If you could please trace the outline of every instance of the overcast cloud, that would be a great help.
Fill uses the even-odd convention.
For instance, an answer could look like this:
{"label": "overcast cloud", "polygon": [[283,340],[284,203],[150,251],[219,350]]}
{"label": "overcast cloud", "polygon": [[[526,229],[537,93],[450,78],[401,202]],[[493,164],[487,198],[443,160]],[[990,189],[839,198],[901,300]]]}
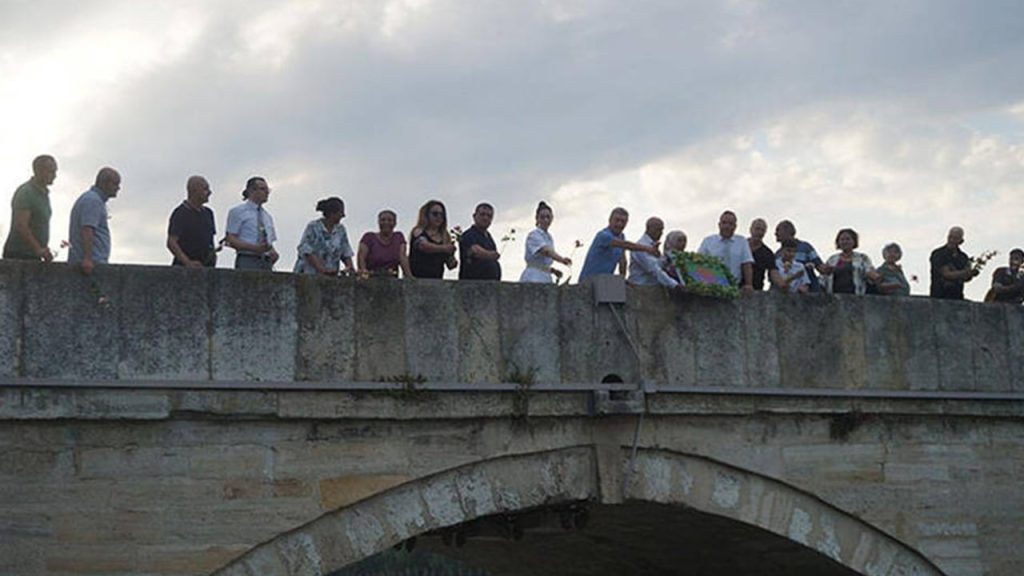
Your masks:
{"label": "overcast cloud", "polygon": [[[794,219],[801,234],[828,255],[837,228],[851,225],[862,233],[862,248],[879,262],[881,245],[893,239],[904,244],[906,270],[921,277],[914,292],[927,291],[927,256],[954,223],[966,226],[968,253],[997,248],[1001,265],[1009,249],[1024,243],[1012,214],[1024,214],[1024,74],[1024,6],[1016,1],[759,2],[755,1],[454,1],[450,0],[145,2],[0,0],[0,120],[5,128],[0,153],[0,182],[11,191],[28,176],[28,163],[38,152],[54,153],[62,166],[54,192],[53,238],[64,238],[71,204],[101,165],[110,164],[124,173],[123,193],[110,203],[116,262],[166,263],[170,258],[163,246],[167,215],[180,200],[187,175],[200,172],[211,180],[220,229],[247,176],[265,174],[273,190],[268,207],[278,221],[282,270],[291,268],[299,235],[318,198],[339,194],[348,204],[347,228],[354,238],[374,227],[377,210],[394,207],[407,231],[421,202],[435,196],[447,202],[452,219],[465,225],[477,200],[496,204],[495,236],[512,227],[522,231],[504,257],[505,280],[515,279],[521,269],[521,242],[538,199],[552,202],[557,217],[551,230],[564,253],[576,238],[588,243],[614,205],[625,205],[634,216],[626,236],[638,237],[645,217],[656,214],[689,234],[693,248],[728,207],[739,213],[743,229],[754,216]],[[968,292],[980,300],[988,283],[979,279]],[[6,234],[11,214],[0,211],[0,232]]]}

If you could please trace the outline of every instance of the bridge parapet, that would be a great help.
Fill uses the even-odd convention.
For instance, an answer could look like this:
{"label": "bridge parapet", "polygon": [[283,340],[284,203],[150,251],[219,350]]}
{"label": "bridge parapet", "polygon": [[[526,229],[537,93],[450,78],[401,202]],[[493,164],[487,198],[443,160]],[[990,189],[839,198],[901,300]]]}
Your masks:
{"label": "bridge parapet", "polygon": [[453,388],[502,385],[560,388],[595,384],[611,376],[630,385],[644,384],[653,389],[795,389],[1013,393],[1024,391],[1024,311],[1019,307],[910,298],[803,296],[763,294],[733,302],[673,296],[657,288],[628,288],[625,305],[595,305],[590,284],[562,287],[506,283],[332,279],[229,271],[130,266],[103,266],[91,279],[64,265],[4,262],[0,268],[0,379],[9,383],[41,384],[106,383],[125,386],[183,382],[202,387],[269,387],[328,388],[448,386]]}

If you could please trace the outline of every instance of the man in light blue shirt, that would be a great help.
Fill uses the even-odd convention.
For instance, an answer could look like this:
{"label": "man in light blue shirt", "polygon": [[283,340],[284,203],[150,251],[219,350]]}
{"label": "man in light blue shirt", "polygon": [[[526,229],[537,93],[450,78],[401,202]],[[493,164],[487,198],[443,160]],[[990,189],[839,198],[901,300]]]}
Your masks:
{"label": "man in light blue shirt", "polygon": [[263,177],[255,176],[248,179],[242,194],[245,202],[232,208],[228,214],[226,228],[227,244],[236,250],[235,269],[272,270],[279,256],[273,245],[276,240],[276,233],[272,216],[262,207],[269,199],[270,188]]}
{"label": "man in light blue shirt", "polygon": [[624,250],[643,252],[653,255],[656,259],[660,254],[656,246],[645,246],[625,240],[623,232],[628,222],[628,213],[624,208],[618,207],[611,212],[608,227],[598,232],[588,251],[582,272],[579,278],[580,282],[590,276],[601,274],[614,274],[617,267],[620,274],[624,274],[626,267]]}
{"label": "man in light blue shirt", "polygon": [[718,223],[719,233],[708,236],[703,241],[698,251],[700,254],[713,256],[721,259],[743,291],[747,293],[753,292],[752,277],[752,271],[753,257],[748,243],[744,237],[735,234],[737,223],[737,217],[731,210],[723,212]]}
{"label": "man in light blue shirt", "polygon": [[[635,285],[660,285],[670,288],[679,287],[679,282],[670,276],[663,268],[661,259],[645,252],[635,251],[630,256],[628,281]],[[652,217],[647,220],[644,233],[640,238],[637,243],[644,246],[656,247],[664,230],[664,223],[660,218]]]}
{"label": "man in light blue shirt", "polygon": [[97,174],[94,186],[82,194],[74,204],[71,214],[69,230],[70,250],[68,260],[69,264],[79,265],[85,274],[91,274],[96,264],[104,264],[108,262],[111,250],[111,238],[108,222],[107,201],[116,196],[120,189],[121,175],[111,167],[103,167]]}

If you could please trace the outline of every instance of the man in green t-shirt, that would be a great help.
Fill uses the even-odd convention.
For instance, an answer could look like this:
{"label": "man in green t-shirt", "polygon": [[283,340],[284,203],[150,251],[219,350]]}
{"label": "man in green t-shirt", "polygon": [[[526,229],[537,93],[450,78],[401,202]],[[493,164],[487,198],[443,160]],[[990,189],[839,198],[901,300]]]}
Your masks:
{"label": "man in green t-shirt", "polygon": [[57,171],[56,159],[48,155],[42,155],[35,158],[32,163],[33,177],[16,189],[12,202],[12,224],[3,251],[3,258],[49,262],[53,260],[53,254],[48,247],[49,237],[49,225],[52,212],[49,197],[49,187],[55,179]]}

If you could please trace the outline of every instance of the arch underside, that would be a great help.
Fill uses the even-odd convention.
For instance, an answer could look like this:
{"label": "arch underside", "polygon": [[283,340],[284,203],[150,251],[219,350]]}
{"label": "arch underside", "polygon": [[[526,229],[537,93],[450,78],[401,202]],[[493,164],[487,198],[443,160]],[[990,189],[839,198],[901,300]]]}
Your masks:
{"label": "arch underside", "polygon": [[[850,576],[942,575],[926,558],[876,528],[784,483],[699,457],[652,449],[641,450],[625,483],[601,481],[597,450],[584,446],[478,462],[404,484],[328,514],[257,547],[214,574],[218,576],[299,575],[330,574],[404,542],[459,559],[489,571],[495,576],[525,574],[729,574]],[[625,450],[616,466],[625,471],[630,466]]]}

